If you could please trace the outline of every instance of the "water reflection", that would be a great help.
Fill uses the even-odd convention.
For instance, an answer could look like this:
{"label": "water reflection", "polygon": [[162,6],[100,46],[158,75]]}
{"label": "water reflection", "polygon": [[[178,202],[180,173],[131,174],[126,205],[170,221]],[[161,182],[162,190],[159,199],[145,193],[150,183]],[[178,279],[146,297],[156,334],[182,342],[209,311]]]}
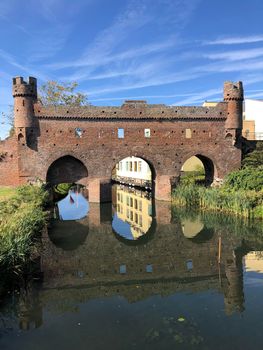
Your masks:
{"label": "water reflection", "polygon": [[153,221],[152,215],[153,211],[153,207],[152,202],[151,193],[139,190],[134,188],[130,188],[126,186],[114,185],[112,193],[113,193],[113,197],[112,201],[113,205],[113,216],[112,227],[115,232],[122,237],[128,240],[137,240],[147,233],[150,229]]}
{"label": "water reflection", "polygon": [[82,219],[88,214],[89,208],[89,204],[83,193],[81,188],[76,187],[72,187],[69,191],[67,196],[55,204],[54,214],[54,218],[61,220],[77,220]]}
{"label": "water reflection", "polygon": [[[90,205],[88,216],[84,219],[76,221],[54,221],[59,227],[52,225],[48,233],[43,235],[43,248],[41,259],[42,283],[37,285],[32,281],[18,293],[1,297],[0,320],[2,315],[6,324],[11,324],[8,331],[0,333],[0,348],[6,349],[35,348],[41,343],[43,349],[52,348],[52,336],[56,334],[62,347],[69,350],[72,346],[85,349],[88,343],[91,348],[102,349],[109,344],[116,349],[130,349],[134,343],[137,349],[205,348],[221,349],[223,344],[225,349],[250,348],[253,333],[253,348],[260,349],[263,339],[262,332],[254,332],[262,320],[263,266],[263,238],[261,225],[224,216],[190,212],[173,208],[171,213],[169,206],[158,202],[153,206],[151,199],[119,187],[115,194],[112,211],[106,206]],[[139,241],[148,236],[154,226],[155,233],[150,240],[131,246],[111,233],[116,228],[110,219],[116,217],[132,226],[134,222],[122,215],[126,209],[138,214],[144,212],[147,222],[138,227],[145,230],[135,239],[137,233],[128,238],[118,233],[126,241]],[[29,331],[17,340],[14,336],[19,328]],[[135,199],[142,201],[142,212],[135,208]],[[32,327],[41,327],[41,332],[29,332]],[[221,330],[222,342],[218,343],[218,329]],[[241,313],[246,317],[235,317]],[[239,331],[246,328],[246,332]]]}

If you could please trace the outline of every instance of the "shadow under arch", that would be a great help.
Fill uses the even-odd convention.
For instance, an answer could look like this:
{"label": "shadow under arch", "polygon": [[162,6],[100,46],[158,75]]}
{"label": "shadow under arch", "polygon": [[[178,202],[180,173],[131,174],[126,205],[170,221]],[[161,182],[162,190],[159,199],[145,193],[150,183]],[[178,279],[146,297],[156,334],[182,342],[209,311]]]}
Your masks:
{"label": "shadow under arch", "polygon": [[46,178],[46,182],[52,185],[56,185],[60,183],[81,183],[85,184],[88,176],[88,171],[86,167],[83,162],[73,156],[69,155],[65,155],[55,160],[48,168]]}
{"label": "shadow under arch", "polygon": [[214,229],[204,227],[195,237],[191,238],[189,238],[190,241],[197,244],[205,243],[209,241],[213,238],[214,233]]}
{"label": "shadow under arch", "polygon": [[89,231],[89,227],[83,222],[72,220],[65,221],[57,220],[52,220],[51,224],[51,228],[49,228],[48,233],[49,238],[52,243],[58,248],[60,248],[65,251],[72,251],[76,249],[80,246],[84,244],[88,235]]}
{"label": "shadow under arch", "polygon": [[183,167],[187,160],[188,160],[193,157],[195,157],[199,159],[203,165],[205,174],[205,178],[204,182],[205,186],[210,186],[213,182],[215,177],[217,177],[217,170],[214,161],[209,157],[202,154],[197,153],[195,154],[189,155],[184,161],[182,167]]}

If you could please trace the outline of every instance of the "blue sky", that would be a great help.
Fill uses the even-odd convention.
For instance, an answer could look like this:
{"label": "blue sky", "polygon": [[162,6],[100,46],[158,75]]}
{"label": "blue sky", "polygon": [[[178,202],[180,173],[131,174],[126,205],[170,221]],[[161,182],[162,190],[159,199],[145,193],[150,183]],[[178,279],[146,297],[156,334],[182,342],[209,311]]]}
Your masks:
{"label": "blue sky", "polygon": [[[67,81],[78,81],[79,90],[88,94],[90,103],[98,105],[119,105],[126,99],[145,99],[151,103],[163,103],[171,105],[199,105],[205,100],[217,100],[222,98],[222,87],[225,80],[243,80],[245,89],[246,97],[263,98],[263,28],[262,24],[263,10],[262,0],[127,0],[0,0],[0,112],[5,112],[12,102],[11,87],[11,77],[16,76],[35,76],[38,80],[39,85],[48,80]],[[7,126],[2,118],[0,130],[0,138],[6,133]]]}

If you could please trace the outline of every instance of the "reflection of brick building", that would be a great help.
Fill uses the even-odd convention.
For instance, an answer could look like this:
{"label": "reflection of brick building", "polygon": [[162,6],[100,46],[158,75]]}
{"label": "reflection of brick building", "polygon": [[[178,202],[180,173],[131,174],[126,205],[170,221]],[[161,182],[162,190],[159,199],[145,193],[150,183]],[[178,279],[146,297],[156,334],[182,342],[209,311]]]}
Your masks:
{"label": "reflection of brick building", "polygon": [[[213,289],[223,294],[227,303],[232,305],[230,310],[241,310],[243,301],[242,276],[239,272],[243,269],[241,259],[233,260],[234,242],[233,238],[223,237],[222,244],[221,265],[218,264],[218,236],[216,232],[206,235],[205,227],[201,231],[202,239],[188,239],[184,237],[180,221],[169,225],[162,224],[157,225],[154,235],[146,244],[132,246],[116,239],[110,223],[102,223],[98,226],[94,225],[93,215],[99,217],[96,213],[97,207],[91,206],[90,217],[81,222],[89,227],[88,234],[85,242],[80,244],[74,251],[66,251],[59,247],[52,244],[47,236],[43,237],[44,249],[44,255],[42,259],[42,267],[44,274],[44,290],[42,298],[48,304],[50,299],[59,301],[63,292],[69,299],[82,301],[101,296],[124,295],[131,303],[155,294],[167,295],[182,291],[190,291],[195,292]],[[53,241],[56,234],[55,230],[49,234]],[[54,288],[60,288],[59,294]],[[136,288],[139,280],[140,287]],[[235,264],[236,268],[232,268]]]}

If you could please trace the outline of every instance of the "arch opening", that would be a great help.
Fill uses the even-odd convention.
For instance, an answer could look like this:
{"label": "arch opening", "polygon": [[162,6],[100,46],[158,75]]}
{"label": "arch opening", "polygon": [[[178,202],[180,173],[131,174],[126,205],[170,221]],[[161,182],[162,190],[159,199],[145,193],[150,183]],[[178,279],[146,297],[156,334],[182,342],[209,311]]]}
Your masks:
{"label": "arch opening", "polygon": [[72,156],[67,155],[57,159],[52,163],[48,169],[46,178],[46,182],[52,185],[56,185],[62,183],[80,183],[86,185],[87,181],[88,173],[86,166],[82,162],[76,158]]}
{"label": "arch opening", "polygon": [[180,182],[187,184],[193,183],[206,186],[210,186],[213,183],[215,174],[215,167],[213,161],[209,158],[200,154],[196,154],[185,161],[181,169],[181,173]]}
{"label": "arch opening", "polygon": [[17,137],[19,143],[20,142],[24,140],[24,137],[22,133],[19,133]]}
{"label": "arch opening", "polygon": [[152,167],[148,162],[143,159],[139,157],[133,156],[129,156],[119,161],[114,167],[112,171],[112,178],[113,182],[119,183],[124,185],[141,188],[141,189],[146,190],[152,191],[153,189],[154,172]]}

